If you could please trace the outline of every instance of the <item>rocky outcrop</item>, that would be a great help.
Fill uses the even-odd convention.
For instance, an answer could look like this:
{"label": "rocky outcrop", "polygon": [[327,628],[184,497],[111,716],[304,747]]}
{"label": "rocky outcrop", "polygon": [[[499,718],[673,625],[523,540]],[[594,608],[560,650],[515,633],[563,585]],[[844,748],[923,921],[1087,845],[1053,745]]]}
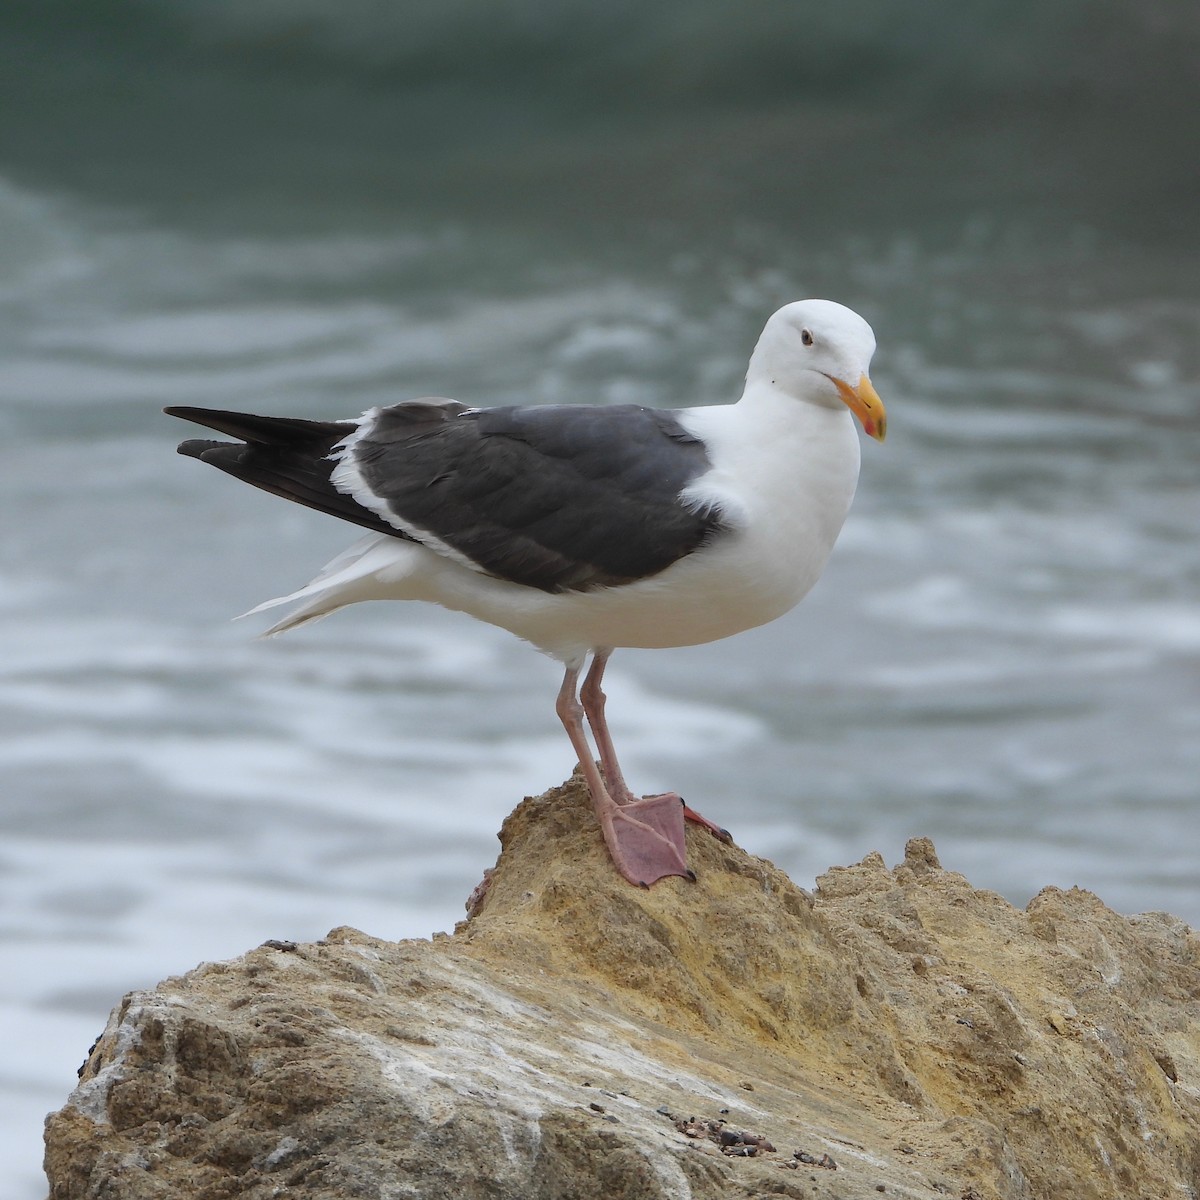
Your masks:
{"label": "rocky outcrop", "polygon": [[88,1057],[77,1090],[48,1122],[46,1162],[53,1200],[188,1200],[380,1197],[548,1200],[891,1196],[969,1200],[1152,1200],[1200,1195],[1200,942],[1183,923],[1167,915],[1119,916],[1086,891],[1046,889],[1023,911],[941,867],[928,840],[910,841],[904,862],[890,871],[878,855],[825,874],[811,897],[769,864],[689,829],[689,855],[699,880],[669,879],[646,891],[628,886],[610,867],[582,787],[577,781],[521,804],[504,825],[500,861],[455,935],[395,944],[343,927],[316,944],[273,943],[126,997]]}

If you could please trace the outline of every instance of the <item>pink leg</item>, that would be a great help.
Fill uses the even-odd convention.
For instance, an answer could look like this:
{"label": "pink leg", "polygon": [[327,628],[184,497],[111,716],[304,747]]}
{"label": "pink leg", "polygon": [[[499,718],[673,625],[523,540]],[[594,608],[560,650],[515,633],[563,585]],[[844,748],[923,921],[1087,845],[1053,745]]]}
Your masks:
{"label": "pink leg", "polygon": [[647,887],[665,876],[678,875],[694,878],[686,863],[682,804],[676,796],[661,796],[619,804],[612,798],[596,765],[583,728],[584,710],[576,694],[580,667],[567,666],[555,709],[570,739],[585,777],[606,844],[617,870],[631,883]]}
{"label": "pink leg", "polygon": [[[637,802],[637,798],[625,782],[616,755],[615,749],[605,717],[605,694],[602,689],[603,675],[612,649],[596,650],[580,693],[583,709],[595,739],[603,774],[614,800],[621,805]],[[727,843],[733,842],[729,832],[684,804],[683,809],[684,817],[706,829],[714,836]]]}
{"label": "pink leg", "polygon": [[616,801],[621,804],[631,803],[637,799],[625,782],[616,756],[615,749],[605,717],[606,696],[602,689],[603,674],[612,649],[597,650],[580,692],[583,709],[594,737],[604,777]]}

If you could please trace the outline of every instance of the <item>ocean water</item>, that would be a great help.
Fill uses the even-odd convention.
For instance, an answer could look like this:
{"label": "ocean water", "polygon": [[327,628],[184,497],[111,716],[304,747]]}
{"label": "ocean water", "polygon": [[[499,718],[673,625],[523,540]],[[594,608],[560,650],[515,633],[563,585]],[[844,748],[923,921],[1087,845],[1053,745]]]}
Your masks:
{"label": "ocean water", "polygon": [[503,633],[421,605],[363,606],[278,640],[255,640],[266,620],[229,618],[304,582],[357,531],[243,486],[173,452],[190,428],[159,413],[170,402],[334,418],[409,395],[447,394],[470,403],[694,403],[732,400],[761,323],[778,304],[809,294],[848,302],[874,323],[880,347],[872,374],[892,422],[887,445],[865,443],[859,496],[825,577],[799,609],[771,626],[704,648],[617,654],[609,674],[610,716],[630,781],[645,792],[674,788],[800,882],[877,849],[894,862],[909,835],[931,835],[946,865],[1022,904],[1043,885],[1090,887],[1118,911],[1166,910],[1200,922],[1200,279],[1193,168],[1178,141],[1200,109],[1182,68],[1196,26],[1159,27],[1101,5],[1019,6],[999,22],[980,6],[941,8],[909,28],[870,3],[799,29],[791,8],[743,21],[724,4],[692,5],[688,22],[619,7],[529,4],[505,17],[464,4],[416,7],[403,23],[385,6],[160,3],[0,16],[0,811],[0,1006],[10,1038],[0,1073],[0,1198],[40,1197],[40,1127],[123,992],[274,938],[314,939],[340,923],[401,939],[450,928],[497,849],[494,833],[516,801],[564,779],[573,757],[553,712],[559,667]]}

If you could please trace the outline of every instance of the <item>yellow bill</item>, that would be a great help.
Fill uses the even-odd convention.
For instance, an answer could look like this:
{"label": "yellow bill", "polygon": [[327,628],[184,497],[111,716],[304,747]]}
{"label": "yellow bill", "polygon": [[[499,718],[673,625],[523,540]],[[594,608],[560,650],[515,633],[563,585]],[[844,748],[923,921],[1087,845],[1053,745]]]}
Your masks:
{"label": "yellow bill", "polygon": [[881,442],[885,440],[887,427],[887,416],[885,407],[868,377],[864,373],[855,387],[836,377],[828,376],[837,388],[844,402],[861,423],[865,432],[870,436]]}

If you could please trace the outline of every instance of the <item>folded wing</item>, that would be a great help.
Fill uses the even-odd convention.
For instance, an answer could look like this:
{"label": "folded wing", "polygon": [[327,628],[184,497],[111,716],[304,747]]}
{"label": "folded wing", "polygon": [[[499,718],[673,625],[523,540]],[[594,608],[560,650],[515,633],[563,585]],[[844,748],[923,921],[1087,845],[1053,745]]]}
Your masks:
{"label": "folded wing", "polygon": [[182,408],[166,411],[244,440],[237,444],[195,440],[181,444],[180,450],[265,490],[376,531],[416,540],[483,573],[553,593],[619,585],[654,575],[700,546],[721,528],[720,513],[695,511],[679,501],[682,490],[710,468],[704,444],[685,430],[670,412],[634,406],[560,406],[472,409],[451,400],[422,399],[371,410],[357,421],[321,422]]}

